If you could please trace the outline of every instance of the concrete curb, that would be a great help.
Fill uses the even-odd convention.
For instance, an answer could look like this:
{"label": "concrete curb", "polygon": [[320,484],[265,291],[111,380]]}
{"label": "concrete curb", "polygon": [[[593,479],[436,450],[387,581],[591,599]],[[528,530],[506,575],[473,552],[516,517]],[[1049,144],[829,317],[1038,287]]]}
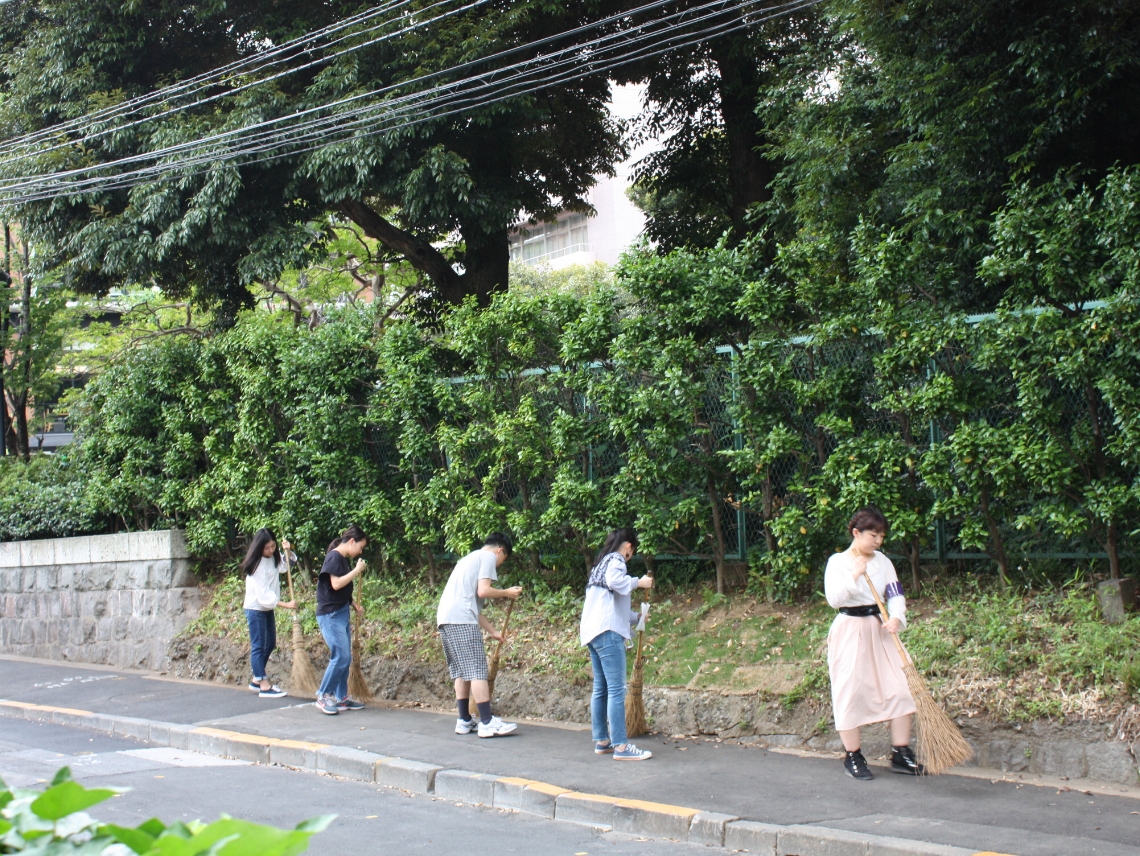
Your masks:
{"label": "concrete curb", "polygon": [[520,811],[556,820],[657,839],[668,839],[745,851],[766,856],[998,856],[1002,854],[807,825],[779,825],[739,819],[734,816],[692,808],[580,792],[534,780],[451,769],[418,761],[389,757],[353,748],[263,736],[208,727],[164,722],[0,699],[0,715],[90,729],[176,748],[258,763],[288,766],[467,803]]}

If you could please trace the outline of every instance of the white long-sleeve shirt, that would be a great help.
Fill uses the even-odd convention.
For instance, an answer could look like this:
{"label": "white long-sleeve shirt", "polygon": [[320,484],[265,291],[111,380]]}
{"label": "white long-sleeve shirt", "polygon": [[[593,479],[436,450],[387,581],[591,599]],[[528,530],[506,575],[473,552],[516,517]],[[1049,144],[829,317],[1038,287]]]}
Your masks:
{"label": "white long-sleeve shirt", "polygon": [[[829,557],[825,573],[825,593],[828,603],[834,608],[870,605],[876,603],[863,575],[854,580],[855,556],[848,550]],[[867,564],[867,569],[876,589],[886,605],[889,618],[898,618],[902,627],[906,627],[906,603],[893,563],[882,553],[877,550]]]}
{"label": "white long-sleeve shirt", "polygon": [[612,630],[627,640],[631,638],[631,628],[640,618],[640,613],[632,612],[630,593],[640,584],[640,578],[629,576],[625,560],[617,552],[603,557],[602,561],[607,563],[605,577],[606,587],[588,586],[586,594],[580,628],[580,641],[584,646],[605,631]]}
{"label": "white long-sleeve shirt", "polygon": [[286,569],[284,557],[279,566],[275,564],[273,557],[262,557],[257,567],[252,574],[246,576],[246,584],[244,608],[253,610],[264,611],[273,610],[280,601],[280,574],[284,573]]}

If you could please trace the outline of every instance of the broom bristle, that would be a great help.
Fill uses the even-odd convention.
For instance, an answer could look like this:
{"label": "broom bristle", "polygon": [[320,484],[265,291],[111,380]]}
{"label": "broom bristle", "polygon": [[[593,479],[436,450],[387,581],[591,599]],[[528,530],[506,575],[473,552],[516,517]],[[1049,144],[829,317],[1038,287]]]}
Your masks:
{"label": "broom bristle", "polygon": [[307,653],[304,648],[299,620],[295,621],[293,627],[293,661],[289,687],[291,693],[295,696],[315,695],[319,684]]}
{"label": "broom bristle", "polygon": [[911,694],[916,704],[917,758],[927,774],[938,775],[950,768],[969,760],[973,755],[973,749],[961,734],[957,726],[937,703],[922,677],[911,663],[906,663],[903,668]]}
{"label": "broom bristle", "polygon": [[635,661],[633,672],[629,683],[626,700],[626,731],[629,738],[640,737],[648,731],[642,690],[643,684],[643,673],[644,657],[638,657]]}
{"label": "broom bristle", "polygon": [[360,664],[361,653],[360,648],[359,632],[353,634],[352,653],[348,686],[350,696],[366,704],[374,700],[373,694],[363,674]]}

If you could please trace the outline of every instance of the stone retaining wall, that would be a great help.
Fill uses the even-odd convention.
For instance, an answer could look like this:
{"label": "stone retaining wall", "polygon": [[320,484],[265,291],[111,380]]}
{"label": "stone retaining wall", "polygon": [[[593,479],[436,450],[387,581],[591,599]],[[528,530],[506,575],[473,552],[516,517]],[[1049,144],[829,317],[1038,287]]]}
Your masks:
{"label": "stone retaining wall", "polygon": [[189,554],[180,530],[168,530],[58,539],[0,543],[0,652],[41,658],[161,670],[169,668],[168,645],[198,612],[201,594],[189,565]]}

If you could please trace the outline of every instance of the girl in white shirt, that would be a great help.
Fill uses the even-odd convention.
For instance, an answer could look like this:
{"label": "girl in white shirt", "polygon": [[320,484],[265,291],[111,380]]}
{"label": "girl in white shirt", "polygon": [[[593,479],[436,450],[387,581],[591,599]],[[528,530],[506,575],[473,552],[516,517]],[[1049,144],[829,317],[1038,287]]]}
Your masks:
{"label": "girl in white shirt", "polygon": [[266,666],[269,655],[276,649],[276,631],[274,610],[278,607],[293,609],[297,606],[294,601],[281,601],[280,596],[280,576],[286,569],[275,538],[269,529],[263,527],[255,533],[240,568],[245,573],[246,587],[244,606],[250,633],[251,645],[250,657],[253,677],[248,687],[264,698],[279,698],[287,694],[277,686],[272,684],[266,676]]}
{"label": "girl in white shirt", "polygon": [[[890,720],[893,749],[890,766],[897,772],[915,775],[923,773],[910,746],[912,716],[916,709],[903,670],[903,665],[891,636],[906,628],[906,603],[893,563],[879,550],[889,524],[879,510],[869,506],[857,512],[847,526],[853,540],[848,550],[830,556],[825,573],[825,592],[829,605],[840,610],[831,627],[828,638],[828,656],[834,719],[846,751],[845,772],[857,780],[874,778],[861,751],[860,726]],[[887,606],[888,618],[881,617],[868,583],[871,583]]]}
{"label": "girl in white shirt", "polygon": [[592,729],[596,755],[613,753],[615,760],[634,761],[649,759],[652,754],[628,741],[625,723],[626,644],[631,636],[631,628],[641,617],[631,609],[630,594],[635,588],[652,589],[653,579],[649,576],[638,578],[629,576],[626,564],[636,551],[637,537],[633,529],[618,529],[608,535],[589,576],[580,628],[580,641],[590,651],[594,680],[591,708]]}

